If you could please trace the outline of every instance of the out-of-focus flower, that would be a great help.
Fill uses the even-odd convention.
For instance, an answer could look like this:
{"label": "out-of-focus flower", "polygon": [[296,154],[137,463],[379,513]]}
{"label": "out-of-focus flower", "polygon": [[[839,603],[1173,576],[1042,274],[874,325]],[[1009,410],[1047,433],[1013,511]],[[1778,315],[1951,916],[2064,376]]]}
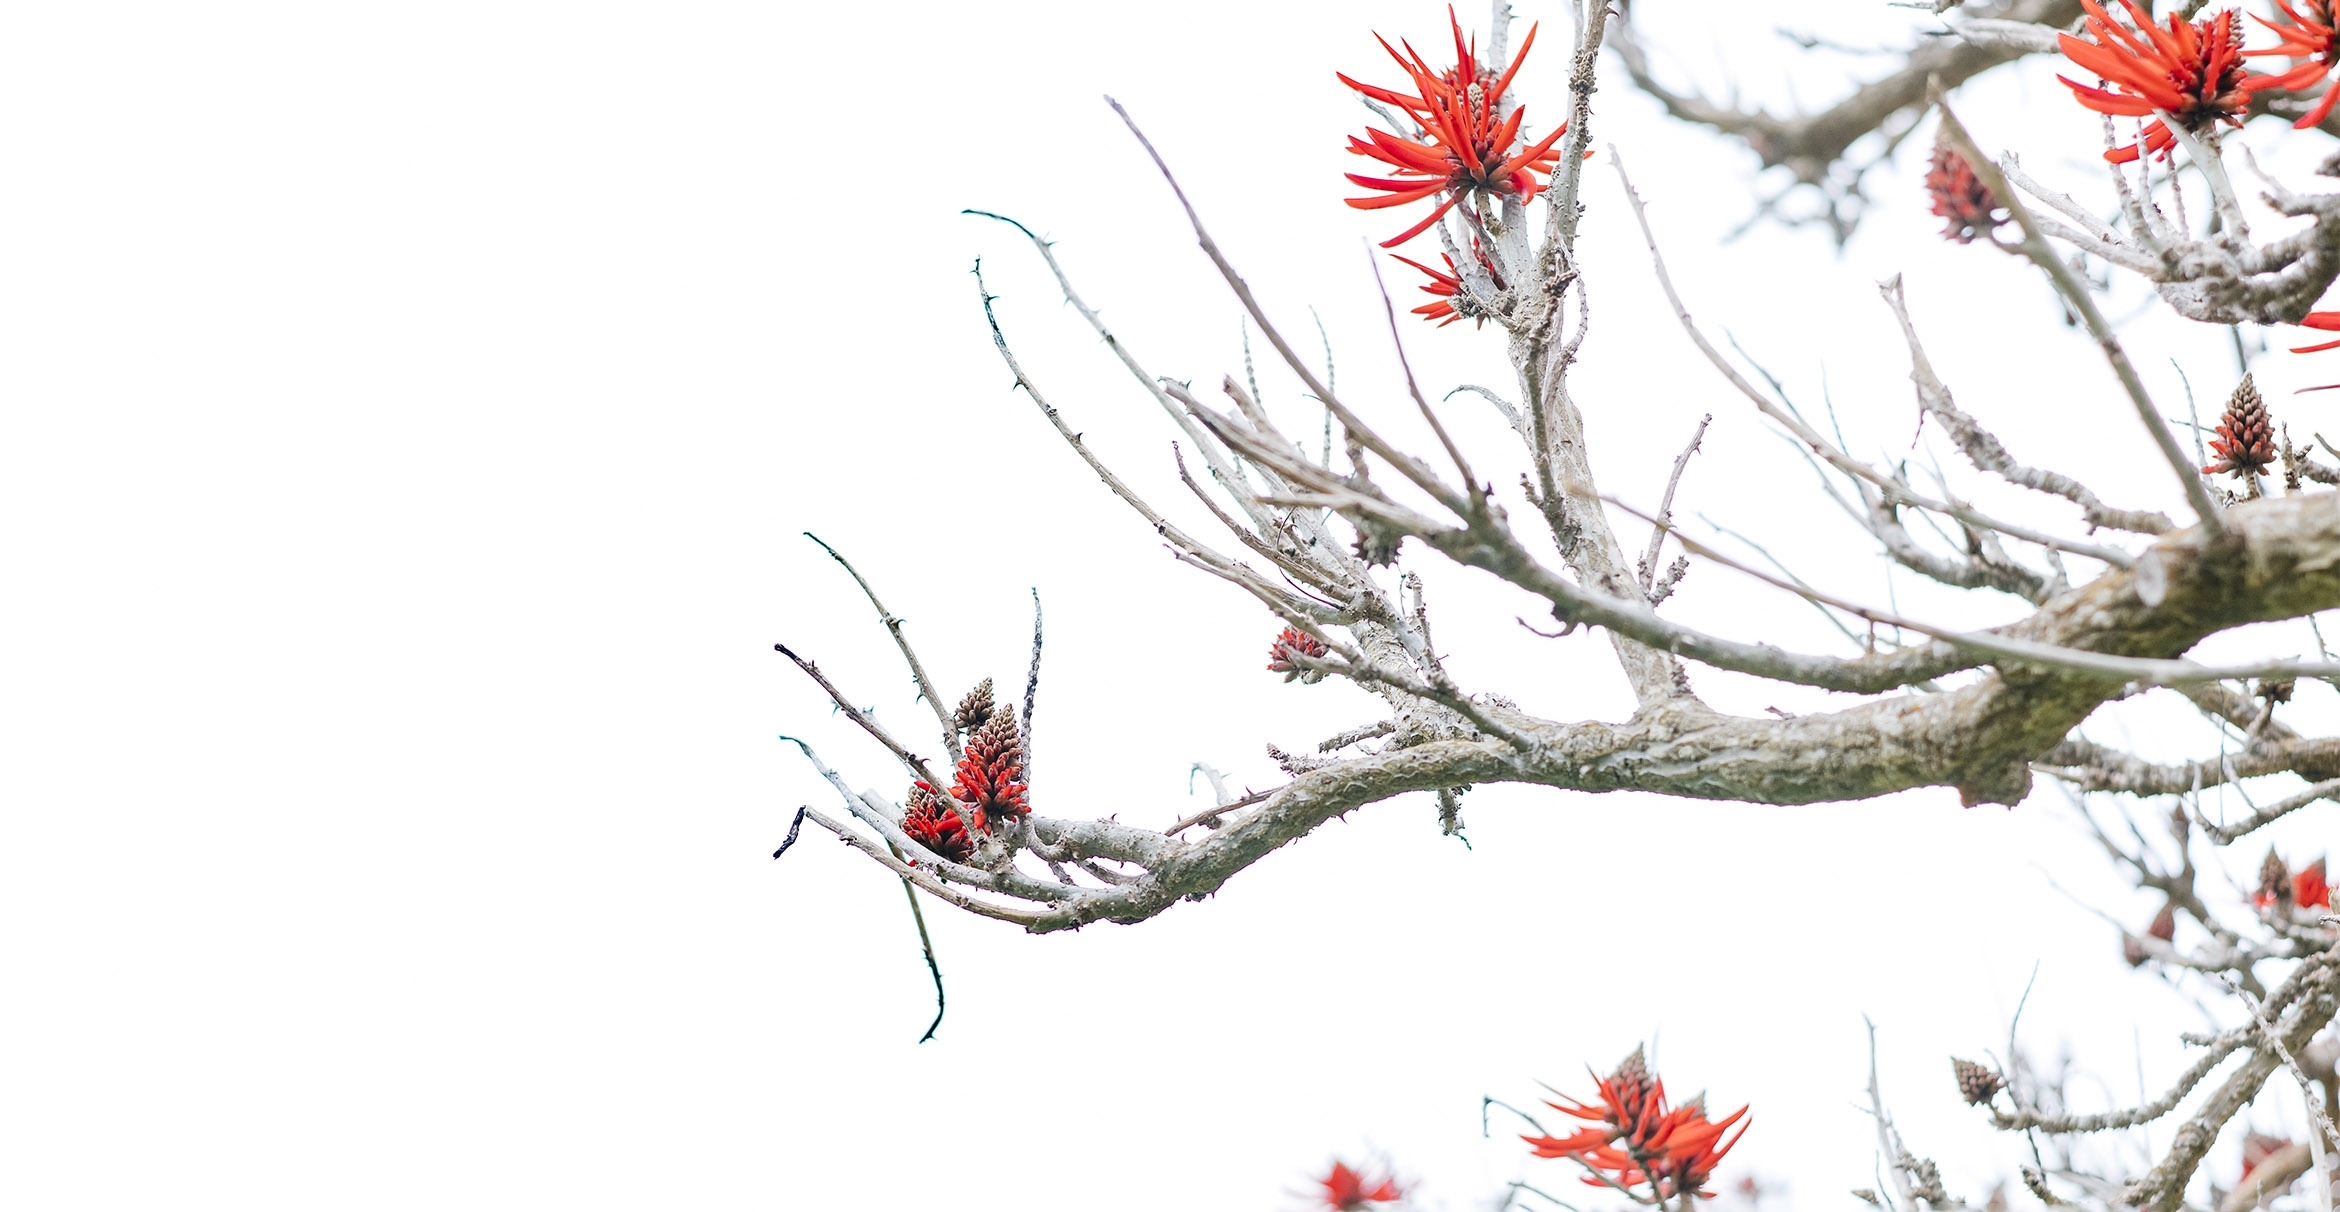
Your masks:
{"label": "out-of-focus flower", "polygon": [[2275,1153],[2289,1147],[2292,1143],[2288,1138],[2254,1132],[2246,1134],[2243,1147],[2241,1179],[2247,1179],[2252,1172]]}
{"label": "out-of-focus flower", "polygon": [[1952,1058],[1955,1077],[1962,1096],[1969,1105],[1985,1104],[2007,1084],[2003,1075],[1978,1063],[1957,1058]]}
{"label": "out-of-focus flower", "polygon": [[905,814],[900,824],[905,833],[938,856],[953,861],[963,861],[973,850],[974,844],[956,810],[944,802],[927,783],[921,780],[913,783],[907,798]]}
{"label": "out-of-focus flower", "polygon": [[1322,659],[1327,653],[1327,647],[1316,638],[1294,628],[1286,627],[1271,644],[1269,670],[1284,674],[1286,682],[1301,679],[1313,681],[1322,676],[1320,672],[1306,669],[1290,660],[1295,655],[1311,659]]}
{"label": "out-of-focus flower", "polygon": [[2289,909],[2293,895],[2293,889],[2287,864],[2276,851],[2270,849],[2262,864],[2260,884],[2252,896],[2253,906],[2263,911],[2273,909]]}
{"label": "out-of-focus flower", "polygon": [[[2297,10],[2284,0],[2273,1],[2291,23],[2281,26],[2252,14],[2252,18],[2276,33],[2282,41],[2276,47],[2244,52],[2245,56],[2283,56],[2303,61],[2288,71],[2270,76],[2271,86],[2290,91],[2303,91],[2321,83],[2334,64],[2340,62],[2340,16],[2336,16],[2334,0],[2306,0]],[[2298,130],[2320,125],[2340,98],[2340,80],[2335,80],[2315,106],[2293,123]]]}
{"label": "out-of-focus flower", "polygon": [[2262,473],[2278,459],[2273,424],[2250,374],[2246,373],[2230,398],[2217,429],[2219,436],[2210,440],[2209,447],[2218,460],[2202,469],[2205,474],[2230,473],[2242,479]]}
{"label": "out-of-focus flower", "polygon": [[1019,817],[1028,813],[1027,787],[1023,782],[1023,755],[1020,735],[1013,710],[995,710],[967,740],[951,793],[954,798],[971,809],[973,829],[988,830],[992,816]]}
{"label": "out-of-focus flower", "polygon": [[1974,172],[1970,162],[1945,142],[1937,142],[1924,183],[1932,203],[1932,214],[1949,220],[1942,236],[1963,244],[1988,236],[2007,220],[2008,214]]}
{"label": "out-of-focus flower", "polygon": [[2221,122],[2240,126],[2252,93],[2275,85],[2275,77],[2251,74],[2243,63],[2241,13],[2225,10],[2190,23],[2173,12],[2165,29],[2155,25],[2150,13],[2131,0],[2120,0],[2140,32],[2126,30],[2095,0],[2082,0],[2091,41],[2059,33],[2059,45],[2066,57],[2112,84],[2118,91],[2092,87],[2059,75],[2083,106],[2106,115],[2154,119],[2143,128],[2142,151],[2136,143],[2105,152],[2107,161],[2129,163],[2146,154],[2165,157],[2175,138],[2155,111],[2168,112],[2188,133],[2199,133]]}
{"label": "out-of-focus flower", "polygon": [[2292,881],[2293,902],[2298,908],[2331,908],[2329,886],[2327,882],[2326,860],[2321,857],[2295,874]]}
{"label": "out-of-focus flower", "polygon": [[[2149,925],[2146,933],[2150,937],[2166,943],[2174,939],[2175,925],[2175,911],[2174,904],[2166,902]],[[2143,941],[2136,936],[2124,935],[2124,956],[2131,968],[2142,966],[2150,957]]]}
{"label": "out-of-focus flower", "polygon": [[1339,80],[1367,97],[1395,107],[1419,126],[1418,139],[1369,127],[1363,140],[1351,135],[1348,150],[1388,165],[1394,172],[1389,178],[1344,174],[1354,183],[1379,193],[1346,201],[1358,210],[1396,207],[1447,195],[1426,218],[1381,245],[1394,248],[1425,231],[1466,195],[1529,201],[1543,188],[1536,174],[1549,174],[1556,157],[1552,149],[1568,130],[1565,122],[1531,146],[1517,149],[1525,107],[1514,106],[1506,116],[1502,98],[1533,44],[1536,29],[1532,27],[1508,67],[1498,77],[1477,61],[1474,42],[1467,42],[1449,6],[1456,65],[1440,73],[1406,42],[1402,54],[1377,35],[1377,40],[1409,76],[1414,93],[1368,85],[1338,73]]}
{"label": "out-of-focus flower", "polygon": [[1547,1102],[1547,1106],[1595,1124],[1566,1137],[1523,1137],[1537,1157],[1568,1157],[1603,1176],[1582,1180],[1593,1186],[1649,1184],[1660,1202],[1688,1190],[1708,1199],[1714,1193],[1700,1190],[1718,1163],[1745,1133],[1745,1124],[1726,1141],[1723,1133],[1747,1114],[1744,1106],[1718,1122],[1707,1119],[1702,1097],[1669,1109],[1661,1080],[1649,1071],[1642,1050],[1638,1047],[1608,1079],[1596,1079],[1596,1102],[1584,1102],[1562,1094],[1563,1102]]}
{"label": "out-of-focus flower", "polygon": [[1336,1160],[1330,1172],[1320,1183],[1324,1189],[1323,1206],[1343,1212],[1360,1212],[1370,1204],[1395,1202],[1403,1198],[1403,1193],[1394,1178],[1386,1176],[1371,1177]]}

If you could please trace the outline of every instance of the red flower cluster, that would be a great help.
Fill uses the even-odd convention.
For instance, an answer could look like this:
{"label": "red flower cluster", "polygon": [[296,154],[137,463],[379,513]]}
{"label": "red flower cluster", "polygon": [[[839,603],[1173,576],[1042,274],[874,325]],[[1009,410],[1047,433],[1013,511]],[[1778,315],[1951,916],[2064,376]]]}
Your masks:
{"label": "red flower cluster", "polygon": [[2255,387],[2252,376],[2246,373],[2232,395],[2219,420],[2217,435],[2207,443],[2217,461],[2201,469],[2205,475],[2228,473],[2245,478],[2263,473],[2279,459],[2274,423]]}
{"label": "red flower cluster", "polygon": [[1341,1212],[1363,1212],[1369,1203],[1396,1202],[1404,1197],[1394,1178],[1383,1176],[1377,1180],[1336,1160],[1327,1177],[1320,1181],[1324,1189],[1323,1206]]}
{"label": "red flower cluster", "polygon": [[[2330,68],[2340,61],[2340,16],[2335,15],[2335,0],[2304,0],[2305,16],[2283,0],[2273,0],[2292,24],[2279,26],[2253,14],[2253,18],[2283,39],[2276,47],[2244,52],[2246,57],[2278,55],[2306,61],[2290,70],[2270,77],[2270,86],[2290,91],[2303,90],[2322,82]],[[2333,82],[2316,105],[2294,123],[2295,129],[2307,129],[2321,123],[2340,99],[2340,81]]]}
{"label": "red flower cluster", "polygon": [[1533,26],[1505,71],[1498,77],[1478,62],[1474,40],[1467,43],[1450,6],[1449,13],[1457,62],[1450,70],[1436,71],[1406,42],[1403,55],[1377,35],[1376,39],[1408,75],[1415,90],[1412,94],[1362,83],[1337,72],[1339,80],[1366,96],[1399,109],[1419,126],[1416,139],[1368,127],[1366,139],[1350,138],[1349,151],[1390,165],[1395,175],[1385,178],[1345,174],[1353,182],[1380,194],[1346,201],[1359,210],[1401,206],[1447,194],[1429,215],[1381,247],[1395,247],[1426,231],[1467,194],[1529,201],[1543,188],[1536,174],[1548,174],[1557,158],[1552,149],[1568,130],[1565,122],[1535,144],[1516,151],[1525,107],[1515,107],[1504,117],[1502,99],[1535,39]]}
{"label": "red flower cluster", "polygon": [[962,861],[973,851],[974,844],[956,810],[943,801],[928,783],[921,780],[913,783],[908,795],[905,814],[900,824],[905,833],[934,854],[951,861]]}
{"label": "red flower cluster", "polygon": [[1283,673],[1287,682],[1306,676],[1311,672],[1289,659],[1296,654],[1309,659],[1322,659],[1327,653],[1327,647],[1314,637],[1288,626],[1279,635],[1271,645],[1268,669],[1273,672]]}
{"label": "red flower cluster", "polygon": [[2253,906],[2263,911],[2294,907],[2330,909],[2331,905],[2325,858],[2320,858],[2295,874],[2290,872],[2281,856],[2271,849],[2262,865],[2261,882],[2252,899]]}
{"label": "red flower cluster", "polygon": [[[1474,319],[1476,327],[1483,327],[1487,314],[1466,291],[1450,255],[1440,254],[1447,270],[1441,270],[1393,253],[1394,258],[1427,275],[1432,281],[1419,289],[1435,298],[1433,302],[1410,310],[1427,320],[1438,321],[1440,328],[1466,317]],[[1504,288],[1504,277],[1474,238],[1471,251],[1498,291]]]}
{"label": "red flower cluster", "polygon": [[1947,143],[1938,143],[1934,150],[1924,182],[1932,203],[1932,214],[1949,220],[1942,236],[1963,244],[1991,235],[2007,218],[2007,213],[1975,173],[1970,163]]}
{"label": "red flower cluster", "polygon": [[1709,1199],[1713,1193],[1701,1190],[1716,1166],[1747,1130],[1744,1124],[1726,1141],[1721,1139],[1726,1129],[1747,1114],[1744,1106],[1718,1122],[1707,1119],[1702,1097],[1674,1109],[1667,1106],[1662,1081],[1648,1069],[1642,1050],[1637,1047],[1608,1079],[1597,1079],[1597,1102],[1584,1102],[1562,1095],[1567,1103],[1547,1102],[1553,1109],[1596,1124],[1565,1137],[1524,1137],[1539,1158],[1569,1157],[1597,1173],[1586,1185],[1631,1187],[1649,1183],[1653,1201],[1662,1202],[1687,1191]]}
{"label": "red flower cluster", "polygon": [[[1395,256],[1398,260],[1422,272],[1433,281],[1420,287],[1423,292],[1434,296],[1435,302],[1411,309],[1414,314],[1422,315],[1427,320],[1438,320],[1440,328],[1463,318],[1455,311],[1454,300],[1459,297],[1468,298],[1463,292],[1463,283],[1455,272],[1451,257],[1441,254],[1448,271],[1442,271],[1402,256]],[[1476,316],[1478,326],[1483,327],[1484,315]]]}
{"label": "red flower cluster", "polygon": [[2330,890],[2327,880],[2326,859],[2320,858],[2295,875],[2293,880],[2294,904],[2304,908],[2330,908]]}
{"label": "red flower cluster", "polygon": [[962,760],[956,768],[952,796],[971,809],[973,829],[986,830],[993,815],[1014,818],[1028,814],[1027,785],[1023,783],[1023,751],[1013,710],[994,710],[967,739]]}
{"label": "red flower cluster", "polygon": [[2221,122],[2240,126],[2252,93],[2278,85],[2279,78],[2249,73],[2243,63],[2241,14],[2232,10],[2211,14],[2192,24],[2173,12],[2165,29],[2155,25],[2149,12],[2131,0],[2120,0],[2143,37],[2119,25],[2097,0],[2082,0],[2091,41],[2059,33],[2059,44],[2066,57],[2115,86],[2118,92],[2087,86],[2059,75],[2083,106],[2106,115],[2154,118],[2143,127],[2142,150],[2135,144],[2105,152],[2105,159],[2117,163],[2135,162],[2143,153],[2165,157],[2175,138],[2155,111],[2170,113],[2190,134]]}

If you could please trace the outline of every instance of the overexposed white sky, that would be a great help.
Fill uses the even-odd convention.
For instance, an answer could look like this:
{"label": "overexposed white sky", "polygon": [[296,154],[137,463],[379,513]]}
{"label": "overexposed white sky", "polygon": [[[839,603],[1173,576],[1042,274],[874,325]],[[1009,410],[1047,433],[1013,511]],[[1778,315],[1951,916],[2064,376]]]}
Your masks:
{"label": "overexposed white sky", "polygon": [[[806,736],[860,788],[905,782],[770,646],[785,640],[909,732],[923,713],[866,603],[802,531],[831,540],[873,579],[951,695],[988,675],[1021,686],[1035,588],[1049,629],[1034,745],[1040,811],[1166,824],[1204,805],[1191,762],[1268,786],[1267,741],[1298,749],[1376,714],[1358,691],[1286,684],[1260,667],[1277,624],[1236,593],[1179,566],[1055,439],[992,353],[969,270],[979,256],[1018,355],[1076,430],[1165,510],[1209,524],[1172,475],[1166,422],[1059,297],[1021,237],[962,208],[1001,211],[1038,229],[1151,371],[1208,385],[1242,366],[1237,312],[1102,93],[1129,106],[1288,332],[1328,331],[1344,394],[1414,439],[1365,259],[1391,220],[1346,209],[1344,137],[1367,119],[1332,74],[1391,75],[1369,31],[1437,41],[1440,5],[1189,4],[38,6],[0,14],[0,478],[6,810],[0,817],[0,1202],[22,1207],[1284,1209],[1333,1156],[1391,1160],[1431,1208],[1479,1208],[1513,1178],[1584,1191],[1478,1121],[1482,1094],[1523,1105],[1648,1041],[1674,1090],[1755,1111],[1724,1178],[1756,1174],[1794,1207],[1837,1207],[1874,1179],[1861,1014],[1876,1019],[1885,1086],[1912,1142],[1977,1198],[2027,1155],[1957,1104],[1944,1057],[2004,1049],[2009,1014],[2036,967],[2024,1039],[2073,1054],[2118,1099],[2175,1071],[2191,1007],[2118,961],[2117,933],[2053,886],[2144,921],[2055,797],[1968,811],[1946,790],[1787,809],[1483,787],[1465,801],[1471,849],[1442,837],[1422,796],[1368,807],[1153,922],[1041,938],[927,905],[951,1003],[938,1040],[919,1046],[932,998],[898,882],[817,833],[773,863],[792,809],[832,794],[775,734]],[[1872,283],[1900,272],[1938,370],[2014,450],[2141,507],[2182,508],[2109,377],[2037,279],[2005,256],[1941,243],[1916,186],[1925,136],[1872,177],[1873,212],[1841,255],[1813,228],[1724,238],[1777,183],[1612,80],[1599,94],[1583,250],[1596,313],[1577,387],[1607,491],[1646,505],[1701,414],[1716,417],[1677,509],[1739,530],[1829,589],[1974,626],[2019,612],[1894,577],[1793,456],[1694,354],[1656,293],[1610,164],[1623,153],[1699,320],[1764,361],[1809,411],[1828,399],[1858,454],[1901,458],[1916,428],[1904,353]],[[1857,58],[1796,59],[1775,25],[1891,45],[1920,18],[1870,3],[1733,4],[1637,3],[1672,78],[1779,102],[1833,98]],[[1602,637],[1536,640],[1512,621],[1538,611],[1481,576],[1418,560],[1456,677],[1560,718],[1620,718],[1630,704]],[[1977,132],[2084,196],[2104,192],[2086,116],[2034,60],[1967,91]],[[1700,567],[1667,610],[1682,620],[1795,648],[1843,644],[1807,606]],[[2180,364],[2212,412],[2236,376],[2224,333],[2164,321],[2126,294],[2132,345],[2156,393],[2181,414]],[[1427,387],[1508,382],[1497,336],[1409,324],[1403,339]],[[1561,116],[1566,9],[1521,3],[1546,31],[1519,84],[1533,126]],[[2263,356],[2260,381],[2295,431],[2332,425],[2312,360]],[[1697,686],[1729,710],[1824,710],[1836,697],[1695,670]],[[1447,413],[1488,479],[1516,480],[1518,449],[1466,395]],[[2096,733],[2141,744],[2208,745],[2206,730],[2151,708]],[[1297,430],[1318,418],[1261,348],[1266,405]],[[2228,648],[2298,653],[2304,636],[2272,628]],[[2312,159],[2300,137],[2253,128],[2269,158]]]}

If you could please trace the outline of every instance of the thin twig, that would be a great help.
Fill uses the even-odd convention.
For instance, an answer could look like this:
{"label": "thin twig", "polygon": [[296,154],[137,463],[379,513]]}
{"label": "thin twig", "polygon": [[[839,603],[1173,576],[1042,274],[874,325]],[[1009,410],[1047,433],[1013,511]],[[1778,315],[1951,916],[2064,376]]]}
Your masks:
{"label": "thin twig", "polygon": [[946,746],[954,763],[963,757],[957,731],[948,709],[936,690],[903,632],[903,620],[886,609],[868,582],[840,552],[807,530],[803,535],[817,544],[851,575],[878,613],[910,668],[921,695],[934,712]]}
{"label": "thin twig", "polygon": [[1692,438],[1675,460],[1656,515],[1667,524],[1654,528],[1650,542],[1639,569],[1645,594],[1652,589],[1657,571],[1657,563],[1671,518],[1671,508],[1677,488],[1690,457],[1698,451],[1704,434],[1712,419],[1712,413],[1703,416]]}
{"label": "thin twig", "polygon": [[2222,530],[2218,508],[2211,498],[2195,465],[2187,461],[2174,436],[2151,399],[2115,333],[2087,287],[2049,245],[2029,209],[1993,161],[1983,155],[1936,85],[1931,98],[1940,115],[1942,133],[1970,164],[1974,173],[2010,213],[2025,233],[2020,252],[2040,267],[2082,320],[2108,360],[2151,437],[2178,479],[2206,534],[2214,537]]}

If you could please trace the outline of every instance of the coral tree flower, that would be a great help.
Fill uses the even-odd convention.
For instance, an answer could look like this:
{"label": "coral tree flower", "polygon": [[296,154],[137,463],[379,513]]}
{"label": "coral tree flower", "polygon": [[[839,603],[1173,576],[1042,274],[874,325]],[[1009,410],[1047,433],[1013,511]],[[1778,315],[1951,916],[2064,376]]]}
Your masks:
{"label": "coral tree flower", "polygon": [[1656,1199],[1662,1201],[1688,1190],[1709,1199],[1713,1193],[1700,1190],[1721,1160],[1745,1133],[1745,1123],[1726,1141],[1723,1133],[1747,1114],[1744,1106],[1718,1122],[1707,1119],[1701,1097],[1679,1107],[1668,1108],[1662,1081],[1649,1071],[1641,1049],[1637,1047],[1608,1079],[1596,1079],[1596,1102],[1585,1102],[1562,1095],[1566,1102],[1547,1102],[1548,1106],[1595,1125],[1565,1137],[1524,1137],[1537,1157],[1569,1157],[1602,1175],[1582,1180],[1593,1186],[1650,1184]]}
{"label": "coral tree flower", "polygon": [[[2340,331],[2340,311],[2309,312],[2299,323],[2301,327],[2329,332]],[[2340,347],[2340,340],[2334,340],[2293,348],[2292,353],[2313,353]]]}
{"label": "coral tree flower", "polygon": [[2007,220],[2008,214],[1974,172],[1970,163],[1946,142],[1938,142],[1933,152],[1924,182],[1931,201],[1933,215],[1949,220],[1942,237],[1964,244],[1989,236]]}
{"label": "coral tree flower", "polygon": [[1285,682],[1301,679],[1315,680],[1308,676],[1314,672],[1290,660],[1295,655],[1309,659],[1320,659],[1327,655],[1328,650],[1325,645],[1314,637],[1291,627],[1285,627],[1271,645],[1269,671],[1285,674]]}
{"label": "coral tree flower", "polygon": [[2278,459],[2275,426],[2250,375],[2246,373],[2223,412],[2217,427],[2217,436],[2209,440],[2209,448],[2218,461],[2201,469],[2204,474],[2230,473],[2242,479],[2266,472]]}
{"label": "coral tree flower", "polygon": [[956,810],[945,803],[925,781],[913,782],[901,824],[903,831],[934,854],[951,861],[962,861],[973,851],[974,844]]}
{"label": "coral tree flower", "polygon": [[[1483,327],[1487,313],[1466,289],[1451,256],[1440,254],[1447,269],[1443,271],[1393,252],[1393,257],[1428,276],[1432,281],[1418,288],[1435,298],[1433,302],[1410,310],[1442,327],[1463,318],[1473,318],[1476,327]],[[1504,277],[1474,238],[1471,252],[1498,291],[1504,288]]]}
{"label": "coral tree flower", "polygon": [[2325,858],[2320,858],[2293,876],[2293,901],[2297,907],[2331,909]]}
{"label": "coral tree flower", "polygon": [[1328,1176],[1320,1181],[1324,1189],[1323,1206],[1341,1212],[1360,1212],[1370,1204],[1396,1202],[1404,1197],[1394,1178],[1381,1177],[1377,1180],[1336,1160]]}
{"label": "coral tree flower", "polygon": [[[1427,320],[1440,321],[1439,328],[1463,318],[1456,310],[1454,303],[1457,298],[1468,299],[1459,276],[1453,272],[1454,267],[1451,257],[1441,255],[1448,271],[1443,271],[1394,253],[1395,258],[1428,276],[1432,282],[1419,287],[1423,292],[1434,296],[1434,302],[1411,309],[1412,313],[1421,315]],[[1483,328],[1484,315],[1474,317]]]}
{"label": "coral tree flower", "polygon": [[1446,195],[1428,216],[1381,246],[1394,248],[1427,230],[1468,194],[1480,198],[1515,198],[1524,203],[1543,189],[1536,174],[1548,174],[1557,158],[1553,148],[1568,129],[1565,122],[1535,144],[1517,150],[1525,107],[1513,107],[1507,117],[1501,100],[1536,38],[1533,26],[1508,66],[1499,77],[1478,63],[1474,40],[1467,43],[1450,6],[1456,65],[1440,73],[1406,42],[1402,54],[1377,35],[1376,39],[1409,76],[1413,93],[1369,85],[1337,73],[1344,84],[1403,113],[1419,126],[1415,139],[1369,127],[1364,140],[1351,135],[1348,150],[1390,166],[1392,177],[1345,174],[1351,182],[1380,193],[1346,200],[1351,207],[1368,210],[1395,207]]}
{"label": "coral tree flower", "polygon": [[[2270,77],[2269,87],[2300,92],[2321,83],[2334,64],[2340,62],[2340,16],[2335,15],[2335,0],[2304,0],[2304,13],[2281,0],[2273,1],[2291,23],[2279,26],[2253,14],[2251,18],[2276,33],[2282,41],[2276,47],[2244,52],[2245,56],[2284,56],[2304,61],[2290,70]],[[2334,80],[2317,104],[2293,124],[2297,130],[2319,125],[2340,99],[2340,79]]]}
{"label": "coral tree flower", "polygon": [[2241,13],[2232,9],[2189,23],[2173,12],[2165,29],[2155,25],[2149,12],[2130,0],[2120,0],[2143,36],[2121,27],[2097,0],[2082,0],[2091,41],[2059,33],[2059,45],[2066,57],[2115,86],[2118,92],[2088,86],[2059,75],[2084,107],[2106,115],[2154,119],[2145,125],[2141,142],[2105,152],[2106,160],[2126,164],[2148,154],[2165,157],[2175,138],[2155,111],[2167,112],[2192,134],[2222,122],[2240,126],[2252,93],[2277,85],[2277,77],[2250,74],[2243,63]]}
{"label": "coral tree flower", "polygon": [[2288,911],[2291,907],[2331,909],[2331,900],[2325,858],[2320,858],[2293,874],[2279,854],[2271,849],[2262,865],[2260,885],[2251,898],[2254,907],[2262,911]]}
{"label": "coral tree flower", "polygon": [[965,743],[963,759],[956,768],[952,797],[971,808],[973,829],[988,830],[991,816],[1020,817],[1030,812],[1026,797],[1029,787],[1023,783],[1023,749],[1013,710],[996,710],[971,734]]}
{"label": "coral tree flower", "polygon": [[[2301,327],[2327,332],[2340,331],[2340,311],[2309,312],[2300,322]],[[2340,340],[2333,340],[2291,348],[2292,353],[2316,353],[2340,347]],[[2301,392],[2329,390],[2340,388],[2340,384],[2329,384],[2300,389]]]}

